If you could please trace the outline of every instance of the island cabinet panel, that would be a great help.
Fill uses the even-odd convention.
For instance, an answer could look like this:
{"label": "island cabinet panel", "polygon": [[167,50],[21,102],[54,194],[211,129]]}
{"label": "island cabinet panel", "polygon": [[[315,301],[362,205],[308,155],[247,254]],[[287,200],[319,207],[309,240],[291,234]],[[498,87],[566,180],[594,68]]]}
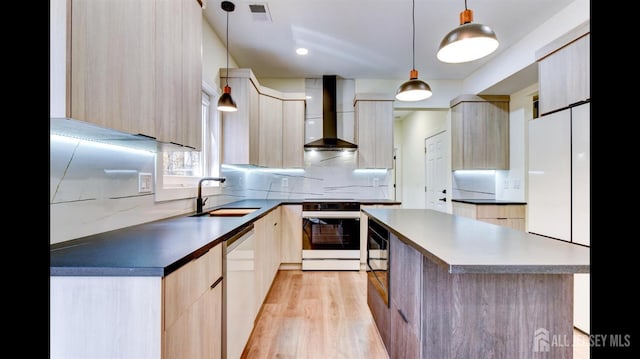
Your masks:
{"label": "island cabinet panel", "polygon": [[[573,274],[450,274],[447,268],[423,257],[423,273],[422,342],[423,358],[483,358],[487,357],[504,358],[538,358],[542,353],[549,358],[572,358],[573,320],[572,314],[573,288]],[[554,345],[552,336],[563,332]]]}
{"label": "island cabinet panel", "polygon": [[422,271],[422,255],[416,250],[398,239],[394,234],[390,234],[390,274],[391,278],[390,287],[390,309],[391,343],[389,352],[390,358],[421,358],[420,336],[421,330],[421,313],[422,293],[421,289]]}
{"label": "island cabinet panel", "polygon": [[390,310],[382,295],[378,281],[374,276],[373,272],[369,271],[367,273],[368,277],[367,284],[367,302],[383,342],[388,354],[391,350],[391,338],[390,315]]}

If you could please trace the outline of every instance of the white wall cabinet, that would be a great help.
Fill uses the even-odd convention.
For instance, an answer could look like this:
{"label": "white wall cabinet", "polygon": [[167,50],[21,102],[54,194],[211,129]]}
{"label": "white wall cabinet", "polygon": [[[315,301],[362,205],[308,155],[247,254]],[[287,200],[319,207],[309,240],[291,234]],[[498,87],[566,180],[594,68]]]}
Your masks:
{"label": "white wall cabinet", "polygon": [[571,110],[558,112],[529,121],[529,167],[528,232],[539,234],[567,241],[571,241]]}
{"label": "white wall cabinet", "polygon": [[354,103],[355,108],[356,140],[358,145],[357,154],[357,164],[358,168],[393,168],[393,156],[394,152],[393,143],[393,100],[384,96],[368,94],[357,94]]}
{"label": "white wall cabinet", "polygon": [[[193,149],[201,148],[201,57],[202,9],[196,0],[183,1],[175,0],[150,1],[146,0],[112,1],[69,0],[63,5],[70,10],[64,14],[68,25],[64,31],[57,20],[51,48],[53,53],[52,66],[56,73],[52,75],[56,93],[51,113],[51,117],[66,117],[122,132],[154,138],[159,142],[176,144]],[[61,1],[57,0],[52,3],[58,10],[63,6]],[[63,67],[65,74],[63,88],[60,71]],[[66,47],[64,55],[59,54]]]}
{"label": "white wall cabinet", "polygon": [[[529,124],[529,197],[528,203],[529,213],[528,221],[530,232],[568,241],[582,245],[590,245],[590,174],[590,145],[589,138],[590,116],[590,102],[531,120]],[[574,326],[588,333],[590,329],[589,322],[590,295],[589,274],[574,275]]]}

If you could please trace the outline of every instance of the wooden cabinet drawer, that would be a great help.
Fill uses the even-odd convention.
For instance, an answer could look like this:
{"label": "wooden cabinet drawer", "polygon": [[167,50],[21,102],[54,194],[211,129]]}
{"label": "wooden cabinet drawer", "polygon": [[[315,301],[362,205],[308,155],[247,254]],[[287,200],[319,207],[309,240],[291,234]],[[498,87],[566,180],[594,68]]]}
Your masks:
{"label": "wooden cabinet drawer", "polygon": [[476,215],[477,219],[494,218],[500,219],[505,218],[525,218],[525,209],[524,205],[478,205]]}
{"label": "wooden cabinet drawer", "polygon": [[525,229],[525,219],[521,218],[486,218],[482,219],[478,219],[484,222],[490,223],[524,231]]}
{"label": "wooden cabinet drawer", "polygon": [[186,311],[189,306],[198,300],[222,274],[222,245],[219,244],[200,257],[186,264],[164,278],[164,300],[165,308],[164,313],[165,317],[164,324],[164,328],[169,328],[180,315]]}

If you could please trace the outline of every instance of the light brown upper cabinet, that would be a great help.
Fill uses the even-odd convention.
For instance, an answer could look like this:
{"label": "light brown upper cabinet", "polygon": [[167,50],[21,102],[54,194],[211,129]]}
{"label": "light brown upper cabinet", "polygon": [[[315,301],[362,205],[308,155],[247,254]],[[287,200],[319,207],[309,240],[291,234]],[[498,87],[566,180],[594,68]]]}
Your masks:
{"label": "light brown upper cabinet", "polygon": [[300,150],[304,148],[304,133],[305,101],[301,99],[283,99],[282,142],[282,166],[285,168],[300,168],[304,167],[304,151]]}
{"label": "light brown upper cabinet", "polygon": [[502,170],[509,169],[509,95],[461,95],[451,101],[452,170],[480,170],[485,169]]}
{"label": "light brown upper cabinet", "polygon": [[69,0],[68,41],[66,112],[67,117],[123,132],[155,138],[161,142],[172,143],[194,149],[201,148],[201,41],[202,11],[198,1],[166,0]]}
{"label": "light brown upper cabinet", "polygon": [[568,33],[535,52],[538,63],[539,101],[539,114],[543,115],[590,99],[590,22],[587,21]]}
{"label": "light brown upper cabinet", "polygon": [[386,95],[368,94],[358,94],[354,100],[355,112],[356,134],[356,141],[358,145],[357,168],[393,168],[393,99]]}
{"label": "light brown upper cabinet", "polygon": [[[250,69],[229,69],[228,81],[232,91],[232,96],[238,106],[238,112],[222,112],[222,126],[223,140],[222,163],[229,164],[248,164],[265,167],[276,168],[284,168],[303,167],[304,143],[304,121],[305,99],[304,93],[284,93],[261,86]],[[220,72],[221,83],[225,83],[225,79],[227,70],[223,68]]]}
{"label": "light brown upper cabinet", "polygon": [[281,99],[267,95],[261,93],[260,97],[259,142],[260,151],[259,156],[259,165],[272,168],[283,168],[282,155],[282,144],[283,138],[282,134],[283,124],[283,107]]}

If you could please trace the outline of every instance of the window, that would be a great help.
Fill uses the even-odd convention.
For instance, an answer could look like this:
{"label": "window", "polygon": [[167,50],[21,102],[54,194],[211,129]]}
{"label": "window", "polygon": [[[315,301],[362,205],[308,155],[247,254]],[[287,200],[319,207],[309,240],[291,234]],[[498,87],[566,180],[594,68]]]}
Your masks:
{"label": "window", "polygon": [[[195,197],[197,193],[197,185],[200,178],[206,176],[218,177],[220,166],[219,160],[220,146],[219,140],[220,132],[219,113],[212,104],[212,100],[217,98],[217,92],[203,81],[202,102],[202,151],[178,151],[158,152],[156,159],[156,200],[160,201]],[[215,188],[220,186],[218,182],[210,181],[203,183],[203,195],[210,195],[216,192]]]}

